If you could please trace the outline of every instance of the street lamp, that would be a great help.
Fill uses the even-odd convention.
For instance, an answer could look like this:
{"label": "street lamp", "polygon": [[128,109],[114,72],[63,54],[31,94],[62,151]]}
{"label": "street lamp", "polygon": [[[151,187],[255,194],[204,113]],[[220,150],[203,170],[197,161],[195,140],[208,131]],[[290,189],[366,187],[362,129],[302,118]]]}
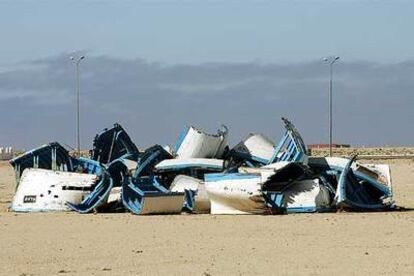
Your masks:
{"label": "street lamp", "polygon": [[77,148],[78,158],[80,155],[80,79],[79,68],[80,62],[86,57],[84,56],[83,55],[76,59],[73,57],[69,57],[76,66],[76,86],[77,104]]}
{"label": "street lamp", "polygon": [[329,156],[332,157],[332,81],[333,69],[333,65],[336,61],[340,59],[340,57],[338,56],[333,56],[335,57],[327,58],[322,59],[327,63],[329,63],[330,74],[329,91]]}

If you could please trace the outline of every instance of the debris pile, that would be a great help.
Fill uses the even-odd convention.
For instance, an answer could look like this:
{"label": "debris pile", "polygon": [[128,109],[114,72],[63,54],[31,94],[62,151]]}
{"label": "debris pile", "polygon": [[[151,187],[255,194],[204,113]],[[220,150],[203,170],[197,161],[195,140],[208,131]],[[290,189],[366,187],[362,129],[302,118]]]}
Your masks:
{"label": "debris pile", "polygon": [[250,134],[233,148],[228,145],[229,129],[223,125],[216,134],[208,134],[192,126],[184,128],[174,147],[155,145],[143,151],[139,150],[122,126],[116,124],[110,129],[106,129],[95,137],[90,158],[74,157],[60,144],[55,142],[39,147],[11,160],[16,175],[17,189],[10,209],[19,212],[48,211],[75,211],[80,213],[129,211],[134,214],[178,214],[182,212],[221,214],[272,214],[322,212],[341,210],[386,210],[394,208],[390,171],[389,165],[369,165],[357,163],[356,156],[349,159],[336,157],[308,157],[306,147],[300,134],[291,122],[282,117],[286,132],[277,145],[261,134]]}

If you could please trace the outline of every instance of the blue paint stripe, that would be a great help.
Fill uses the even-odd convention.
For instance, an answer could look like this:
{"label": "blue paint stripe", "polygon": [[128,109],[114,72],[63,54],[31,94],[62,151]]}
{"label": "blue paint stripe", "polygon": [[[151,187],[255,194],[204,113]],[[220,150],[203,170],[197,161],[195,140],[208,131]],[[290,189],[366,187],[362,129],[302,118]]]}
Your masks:
{"label": "blue paint stripe", "polygon": [[250,173],[252,174],[240,173],[232,173],[228,174],[222,173],[219,173],[215,174],[205,174],[204,177],[205,182],[212,182],[228,180],[237,180],[250,179],[254,179],[256,178],[261,180],[261,176],[260,174],[256,174]]}
{"label": "blue paint stripe", "polygon": [[187,127],[185,128],[181,131],[177,141],[176,140],[175,148],[175,152],[177,153],[182,144],[190,129],[190,127]]}
{"label": "blue paint stripe", "polygon": [[275,162],[280,151],[285,142],[288,137],[287,133],[285,133],[281,140],[279,142],[277,146],[274,150],[273,156],[272,157],[268,164],[274,163]]}

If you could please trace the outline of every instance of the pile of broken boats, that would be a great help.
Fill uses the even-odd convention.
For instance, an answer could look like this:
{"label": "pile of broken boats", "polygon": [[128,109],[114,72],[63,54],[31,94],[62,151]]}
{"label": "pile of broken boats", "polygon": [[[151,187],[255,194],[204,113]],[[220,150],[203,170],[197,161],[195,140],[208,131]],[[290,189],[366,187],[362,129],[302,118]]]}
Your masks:
{"label": "pile of broken boats", "polygon": [[10,161],[15,171],[17,187],[10,209],[16,212],[72,211],[81,213],[100,212],[130,212],[137,215],[154,214],[206,213],[217,214],[272,214],[330,212],[341,210],[357,211],[372,210],[389,210],[394,208],[390,169],[388,165],[378,164],[360,164],[355,157],[349,158],[308,156],[305,144],[300,134],[291,122],[282,117],[286,132],[277,145],[261,134],[250,134],[233,148],[228,147],[229,129],[223,125],[216,134],[208,134],[191,126],[182,130],[174,147],[155,145],[143,151],[139,150],[122,126],[117,124],[95,136],[89,158],[71,156],[68,150],[58,143],[54,142],[29,151]]}

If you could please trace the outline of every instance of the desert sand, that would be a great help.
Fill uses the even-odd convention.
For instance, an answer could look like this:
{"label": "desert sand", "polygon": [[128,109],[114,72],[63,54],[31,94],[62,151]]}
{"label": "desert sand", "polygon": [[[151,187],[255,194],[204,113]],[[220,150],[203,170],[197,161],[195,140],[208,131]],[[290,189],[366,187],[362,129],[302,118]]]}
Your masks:
{"label": "desert sand", "polygon": [[[275,216],[223,216],[201,215],[149,216],[136,216],[126,213],[111,214],[35,213],[28,214],[7,212],[15,187],[13,168],[3,161],[0,166],[0,275],[7,275],[181,275],[330,275],[334,274],[347,275],[414,275],[414,211],[362,213],[338,213],[281,215]],[[414,209],[414,160],[383,160],[379,162],[391,164],[396,205]]]}

